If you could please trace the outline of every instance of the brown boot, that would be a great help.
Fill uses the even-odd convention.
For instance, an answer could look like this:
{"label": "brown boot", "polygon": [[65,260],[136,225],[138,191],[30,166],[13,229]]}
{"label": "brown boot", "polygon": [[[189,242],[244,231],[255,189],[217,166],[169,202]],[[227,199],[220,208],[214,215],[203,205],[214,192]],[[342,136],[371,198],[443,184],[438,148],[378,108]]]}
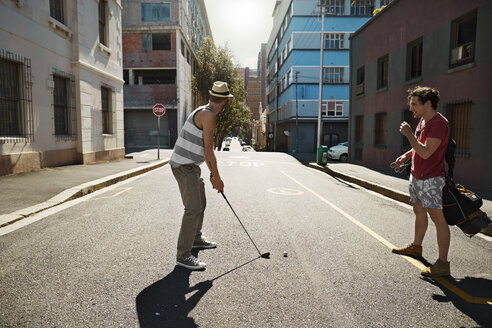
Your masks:
{"label": "brown boot", "polygon": [[450,275],[450,262],[445,262],[438,259],[434,264],[429,267],[428,267],[421,272],[421,275],[429,277],[433,277],[448,276]]}
{"label": "brown boot", "polygon": [[409,256],[411,257],[415,257],[417,258],[422,256],[422,246],[420,246],[411,244],[401,248],[396,248],[392,249],[392,252],[396,254]]}

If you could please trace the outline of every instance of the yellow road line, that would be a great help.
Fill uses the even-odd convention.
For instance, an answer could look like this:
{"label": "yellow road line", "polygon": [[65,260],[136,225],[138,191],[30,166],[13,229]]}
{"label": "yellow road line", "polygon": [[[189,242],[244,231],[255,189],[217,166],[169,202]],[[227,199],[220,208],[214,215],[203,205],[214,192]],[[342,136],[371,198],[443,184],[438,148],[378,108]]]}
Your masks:
{"label": "yellow road line", "polygon": [[[368,227],[341,209],[314,191],[292,177],[282,171],[280,172],[305,189],[348,219],[384,245],[391,249],[395,248],[395,246]],[[463,291],[444,278],[440,277],[433,278],[433,279],[458,296],[467,302],[471,303],[480,304],[492,305],[492,299],[472,296]],[[426,267],[423,263],[413,258],[407,256],[403,256],[406,260],[421,270],[425,269]]]}

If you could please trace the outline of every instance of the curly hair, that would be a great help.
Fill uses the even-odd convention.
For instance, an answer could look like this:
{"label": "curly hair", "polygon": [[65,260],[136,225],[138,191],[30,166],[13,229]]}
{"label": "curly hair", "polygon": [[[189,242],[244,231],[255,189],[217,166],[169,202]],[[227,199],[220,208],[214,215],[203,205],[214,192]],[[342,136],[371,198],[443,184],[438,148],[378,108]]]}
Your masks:
{"label": "curly hair", "polygon": [[408,89],[407,92],[409,102],[413,96],[417,96],[422,104],[424,104],[428,101],[430,101],[433,109],[437,109],[437,105],[440,99],[440,94],[438,90],[434,88],[423,86],[417,86],[412,89]]}

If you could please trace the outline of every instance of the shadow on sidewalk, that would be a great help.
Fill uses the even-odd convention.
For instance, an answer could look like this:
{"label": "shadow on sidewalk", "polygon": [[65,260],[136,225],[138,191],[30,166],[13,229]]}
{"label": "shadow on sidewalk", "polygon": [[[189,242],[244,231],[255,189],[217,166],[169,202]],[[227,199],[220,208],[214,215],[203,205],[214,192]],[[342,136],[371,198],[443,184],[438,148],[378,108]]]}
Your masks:
{"label": "shadow on sidewalk", "polygon": [[[189,282],[191,271],[185,268],[177,266],[167,276],[147,287],[139,293],[136,299],[136,305],[140,327],[144,328],[157,327],[176,327],[191,328],[198,327],[193,318],[187,316],[193,310],[200,300],[212,286],[212,281],[201,282],[191,287]],[[188,299],[186,295],[194,292]]]}

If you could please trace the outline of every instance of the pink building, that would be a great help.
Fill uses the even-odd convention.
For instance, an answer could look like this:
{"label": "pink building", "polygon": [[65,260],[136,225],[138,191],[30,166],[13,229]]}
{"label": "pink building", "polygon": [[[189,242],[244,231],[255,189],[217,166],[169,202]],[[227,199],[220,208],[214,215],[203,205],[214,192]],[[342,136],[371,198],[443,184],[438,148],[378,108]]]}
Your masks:
{"label": "pink building", "polygon": [[400,123],[405,119],[415,128],[418,123],[409,112],[406,97],[406,90],[419,84],[437,88],[442,95],[437,110],[447,117],[450,123],[451,135],[457,144],[455,177],[456,181],[470,187],[485,190],[492,189],[492,144],[488,132],[492,119],[492,46],[490,42],[492,27],[492,1],[483,0],[455,1],[438,0],[432,1],[419,0],[411,1],[394,0],[383,10],[354,33],[351,40],[350,138],[350,161],[374,168],[388,169],[391,161],[410,148],[407,140],[399,132]]}

